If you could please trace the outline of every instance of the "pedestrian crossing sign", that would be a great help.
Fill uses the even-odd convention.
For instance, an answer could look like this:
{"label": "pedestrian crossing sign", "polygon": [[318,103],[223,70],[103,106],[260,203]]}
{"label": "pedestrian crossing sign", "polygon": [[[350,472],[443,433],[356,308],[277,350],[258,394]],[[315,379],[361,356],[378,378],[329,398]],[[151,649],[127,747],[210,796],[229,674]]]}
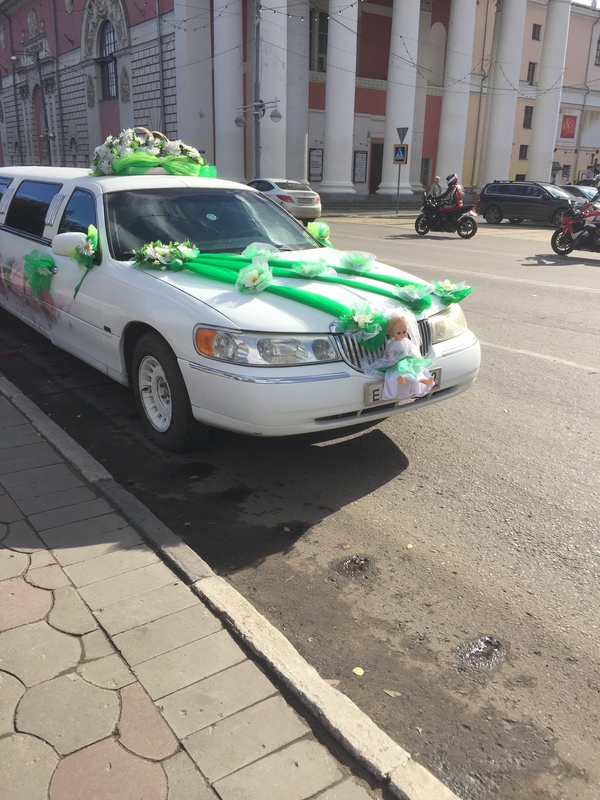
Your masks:
{"label": "pedestrian crossing sign", "polygon": [[394,150],[393,163],[396,165],[406,165],[408,158],[408,144],[394,144]]}

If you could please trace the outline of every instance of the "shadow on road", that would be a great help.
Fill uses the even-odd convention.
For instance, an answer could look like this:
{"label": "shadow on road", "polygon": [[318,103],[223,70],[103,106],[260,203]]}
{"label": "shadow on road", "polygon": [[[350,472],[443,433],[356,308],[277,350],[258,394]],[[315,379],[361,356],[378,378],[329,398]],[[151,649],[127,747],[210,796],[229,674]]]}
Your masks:
{"label": "shadow on road", "polygon": [[583,258],[578,252],[567,256],[560,256],[552,252],[545,254],[538,254],[524,258],[522,262],[523,266],[568,266],[581,265],[595,267],[600,267],[600,260],[589,258]]}
{"label": "shadow on road", "polygon": [[217,430],[204,448],[184,455],[167,454],[148,441],[142,429],[131,392],[59,349],[13,318],[6,317],[0,339],[0,371],[92,455],[122,484],[220,573],[233,572],[259,563],[271,554],[288,552],[305,532],[326,517],[389,482],[409,466],[406,457],[382,431],[367,423],[339,433],[265,439],[245,436]]}

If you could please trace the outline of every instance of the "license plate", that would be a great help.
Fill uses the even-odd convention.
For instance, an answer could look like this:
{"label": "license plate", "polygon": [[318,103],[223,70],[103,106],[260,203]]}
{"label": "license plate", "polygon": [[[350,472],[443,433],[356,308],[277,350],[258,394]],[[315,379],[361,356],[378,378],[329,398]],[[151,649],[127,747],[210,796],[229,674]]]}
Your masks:
{"label": "license plate", "polygon": [[311,198],[298,198],[297,200],[298,204],[307,205],[312,205],[315,201]]}
{"label": "license plate", "polygon": [[[367,384],[364,388],[364,402],[365,406],[371,406],[394,403],[394,399],[387,399],[383,397],[383,389],[384,385],[383,381],[378,381]],[[441,369],[430,370],[430,374],[434,377],[434,389],[440,385],[441,373]],[[411,400],[414,398],[402,398],[405,400]]]}

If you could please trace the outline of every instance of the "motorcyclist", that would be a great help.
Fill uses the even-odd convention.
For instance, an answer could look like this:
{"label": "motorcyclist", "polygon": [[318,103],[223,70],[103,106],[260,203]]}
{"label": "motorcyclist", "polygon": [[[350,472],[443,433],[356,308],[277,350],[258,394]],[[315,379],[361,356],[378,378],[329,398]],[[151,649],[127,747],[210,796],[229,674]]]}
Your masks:
{"label": "motorcyclist", "polygon": [[579,212],[588,220],[585,224],[590,242],[591,246],[596,246],[600,238],[600,210],[595,206],[600,200],[600,188],[598,188],[595,196],[578,208]]}
{"label": "motorcyclist", "polygon": [[438,210],[444,214],[451,214],[463,207],[464,188],[459,184],[457,173],[452,173],[446,177],[447,187],[445,192],[439,196],[440,204]]}

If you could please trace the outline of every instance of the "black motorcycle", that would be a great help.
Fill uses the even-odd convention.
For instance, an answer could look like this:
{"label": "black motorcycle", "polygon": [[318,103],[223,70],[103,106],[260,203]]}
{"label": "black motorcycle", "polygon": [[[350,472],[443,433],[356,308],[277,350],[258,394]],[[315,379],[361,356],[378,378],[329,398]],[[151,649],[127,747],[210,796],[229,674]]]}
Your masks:
{"label": "black motorcycle", "polygon": [[421,209],[421,213],[415,221],[415,232],[423,237],[429,232],[456,232],[462,238],[468,239],[475,235],[478,229],[478,224],[475,218],[475,205],[463,206],[454,212],[444,213],[438,210],[441,203],[440,199],[426,194]]}

